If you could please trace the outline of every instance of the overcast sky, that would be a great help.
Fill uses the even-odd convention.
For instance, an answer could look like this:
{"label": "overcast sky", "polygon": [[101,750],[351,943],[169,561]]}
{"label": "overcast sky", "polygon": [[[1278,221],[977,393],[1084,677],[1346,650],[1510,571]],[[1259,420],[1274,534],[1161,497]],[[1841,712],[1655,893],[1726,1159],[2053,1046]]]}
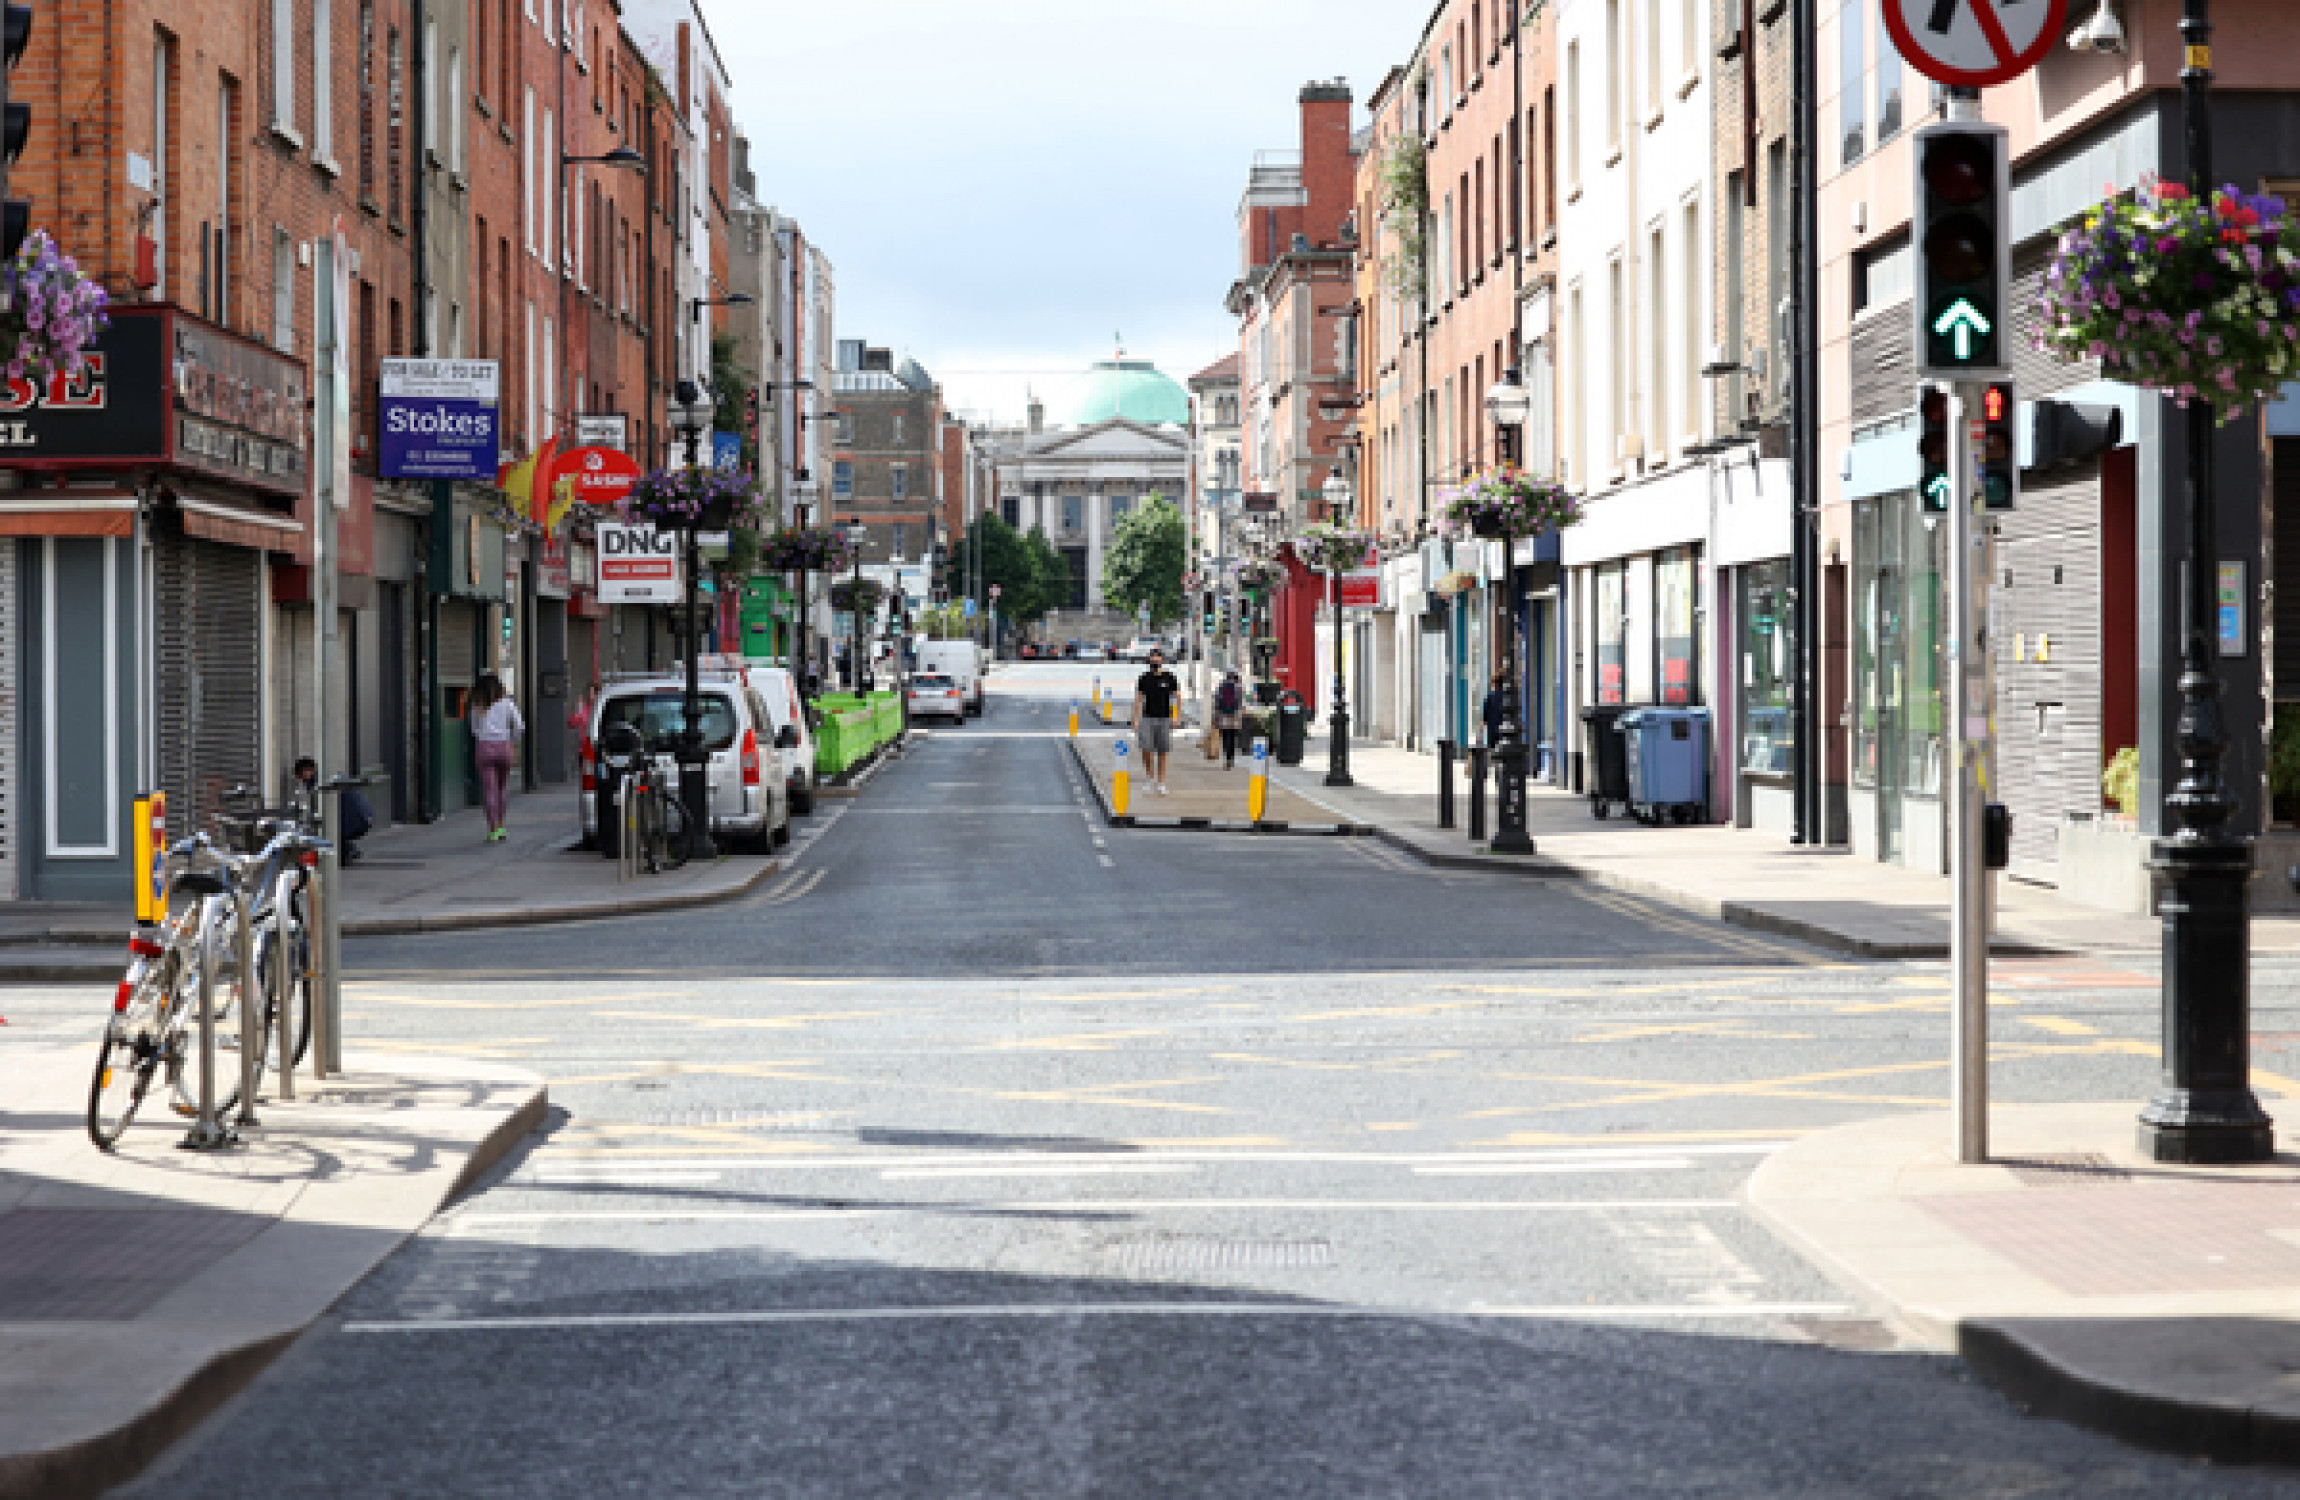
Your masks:
{"label": "overcast sky", "polygon": [[806,5],[704,0],[764,202],[794,216],[834,262],[837,332],[914,356],[942,382],[952,407],[1018,419],[1027,385],[1053,397],[1070,376],[1111,353],[1114,337],[1180,381],[1236,346],[1235,323],[1221,303],[1237,271],[1236,209],[1255,150],[1298,148],[1297,90],[1309,80],[1346,77],[1361,101],[1415,43],[1427,9],[1411,0],[904,0]]}

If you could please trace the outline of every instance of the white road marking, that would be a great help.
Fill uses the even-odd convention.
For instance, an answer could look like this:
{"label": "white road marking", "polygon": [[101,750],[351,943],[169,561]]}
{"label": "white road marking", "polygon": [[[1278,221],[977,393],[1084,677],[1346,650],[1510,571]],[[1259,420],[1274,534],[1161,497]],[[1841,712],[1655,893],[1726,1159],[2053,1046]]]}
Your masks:
{"label": "white road marking", "polygon": [[1020,1215],[1045,1213],[1127,1215],[1156,1212],[1263,1211],[1421,1213],[1547,1213],[1708,1212],[1737,1210],[1741,1205],[1730,1199],[1538,1200],[1339,1200],[1202,1198],[1163,1200],[1106,1199],[955,1201],[945,1204],[861,1205],[805,1210],[646,1210],[509,1212],[459,1215],[452,1221],[458,1234],[486,1228],[552,1223],[758,1223],[991,1212]]}
{"label": "white road marking", "polygon": [[1850,1305],[1819,1303],[1744,1304],[1730,1307],[1684,1304],[1494,1308],[1478,1307],[1461,1314],[1442,1310],[1289,1302],[1144,1302],[956,1305],[827,1309],[792,1308],[693,1312],[347,1321],[341,1330],[350,1334],[543,1331],[579,1329],[770,1325],[774,1324],[1179,1317],[1256,1317],[1438,1320],[1492,1318],[1555,1320],[1829,1316],[1851,1313]]}
{"label": "white road marking", "polygon": [[1066,1151],[967,1152],[928,1154],[819,1155],[804,1157],[732,1156],[652,1156],[623,1159],[616,1156],[554,1151],[551,1170],[579,1164],[619,1170],[815,1171],[973,1165],[1058,1164],[1113,1158],[1130,1162],[1259,1163],[1313,1163],[1364,1166],[1477,1165],[1588,1160],[1650,1160],[1657,1157],[1764,1156],[1786,1148],[1788,1141],[1670,1144],[1666,1147],[1562,1147],[1483,1151],[1371,1152],[1245,1149],[1163,1149],[1109,1153]]}
{"label": "white road marking", "polygon": [[718,1182],[724,1174],[714,1171],[670,1171],[629,1175],[616,1173],[555,1170],[515,1176],[508,1181],[516,1185],[557,1186],[647,1186],[705,1184]]}
{"label": "white road marking", "polygon": [[1600,1172],[1658,1171],[1691,1169],[1695,1164],[1690,1158],[1674,1157],[1670,1158],[1627,1158],[1584,1162],[1488,1163],[1414,1167],[1415,1175],[1434,1176],[1489,1176]]}
{"label": "white road marking", "polygon": [[1106,854],[1098,854],[1097,858],[1100,865],[1105,868],[1115,868],[1115,862],[1113,858]]}
{"label": "white road marking", "polygon": [[958,1178],[1152,1175],[1188,1174],[1197,1170],[1194,1164],[1120,1161],[1079,1163],[1074,1165],[1001,1165],[901,1168],[885,1170],[879,1174],[883,1181]]}

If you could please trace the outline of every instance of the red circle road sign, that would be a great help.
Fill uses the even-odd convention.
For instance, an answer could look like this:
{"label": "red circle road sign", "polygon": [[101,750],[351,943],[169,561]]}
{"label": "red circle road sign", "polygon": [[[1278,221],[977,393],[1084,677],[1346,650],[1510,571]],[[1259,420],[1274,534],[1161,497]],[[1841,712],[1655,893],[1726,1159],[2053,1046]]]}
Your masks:
{"label": "red circle road sign", "polygon": [[1885,0],[1881,15],[1895,45],[1910,67],[1942,84],[1979,88],[2005,83],[2033,68],[2065,31],[2067,0]]}

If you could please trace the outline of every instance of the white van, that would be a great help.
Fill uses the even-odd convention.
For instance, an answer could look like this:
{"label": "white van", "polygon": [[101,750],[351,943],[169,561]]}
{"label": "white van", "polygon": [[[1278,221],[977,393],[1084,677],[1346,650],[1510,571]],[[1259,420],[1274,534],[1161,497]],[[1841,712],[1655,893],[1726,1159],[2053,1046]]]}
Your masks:
{"label": "white van", "polygon": [[747,669],[749,680],[762,699],[773,729],[773,741],[782,754],[791,813],[802,816],[814,812],[816,789],[816,744],[795,678],[788,669],[772,666],[753,666]]}
{"label": "white van", "polygon": [[926,640],[919,644],[915,672],[950,676],[958,683],[962,693],[966,714],[978,716],[983,712],[985,699],[983,648],[971,640]]}
{"label": "white van", "polygon": [[[711,833],[762,854],[789,842],[792,804],[786,781],[787,756],[795,752],[788,735],[778,733],[764,697],[745,671],[706,657],[700,668],[702,731],[709,755],[708,782]],[[611,725],[636,730],[648,753],[659,758],[671,756],[685,727],[685,680],[682,668],[659,674],[611,674],[601,687],[582,744],[582,832],[593,845],[612,852],[613,839],[602,838],[601,802],[603,774],[598,746],[601,734]]]}

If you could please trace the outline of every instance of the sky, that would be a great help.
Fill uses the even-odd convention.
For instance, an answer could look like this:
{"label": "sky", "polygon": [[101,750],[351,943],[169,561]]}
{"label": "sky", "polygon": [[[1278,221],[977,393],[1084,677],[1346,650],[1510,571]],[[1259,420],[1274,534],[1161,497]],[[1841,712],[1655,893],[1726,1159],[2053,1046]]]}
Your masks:
{"label": "sky", "polygon": [[1239,270],[1235,213],[1255,151],[1299,149],[1297,90],[1309,81],[1346,77],[1361,101],[1414,46],[1428,9],[1412,0],[836,0],[818,5],[701,0],[732,85],[734,115],[749,140],[759,199],[796,219],[834,264],[836,333],[914,357],[943,384],[947,405],[962,413],[1018,421],[1030,390],[1057,401],[1066,383],[1117,345],[1181,381],[1236,347],[1236,323],[1222,303]]}

